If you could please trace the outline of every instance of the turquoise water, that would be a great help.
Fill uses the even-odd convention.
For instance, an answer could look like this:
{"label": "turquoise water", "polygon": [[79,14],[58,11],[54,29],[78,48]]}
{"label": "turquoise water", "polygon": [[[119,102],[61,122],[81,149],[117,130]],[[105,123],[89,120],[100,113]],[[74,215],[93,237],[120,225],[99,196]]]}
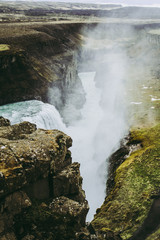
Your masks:
{"label": "turquoise water", "polygon": [[[89,203],[90,209],[87,219],[88,221],[92,220],[97,208],[100,207],[104,200],[105,196],[107,164],[106,163],[106,159],[110,156],[113,151],[119,147],[119,143],[126,131],[126,127],[123,100],[121,95],[122,91],[120,87],[124,84],[119,80],[119,76],[114,74],[114,78],[110,77],[108,81],[104,81],[101,87],[97,87],[96,83],[99,79],[95,79],[95,72],[84,72],[79,74],[86,96],[86,101],[82,109],[78,109],[82,118],[77,119],[72,125],[72,120],[70,125],[66,127],[57,109],[53,106],[36,100],[21,102],[0,106],[0,115],[10,120],[12,125],[19,122],[28,121],[36,124],[38,128],[49,129],[57,129],[62,131],[69,135],[73,140],[73,145],[71,149],[73,162],[79,162],[81,165],[81,174],[83,178],[83,188],[86,193],[86,197]],[[68,119],[71,119],[75,109],[70,106],[68,106],[65,113],[69,115]],[[71,104],[77,99],[70,99]]]}
{"label": "turquoise water", "polygon": [[54,106],[35,100],[30,100],[32,101],[16,102],[18,103],[9,104],[2,106],[0,106],[0,116],[2,116],[10,120],[12,125],[20,122],[27,121],[31,122],[36,124],[38,128],[51,129],[57,129],[63,131],[65,131],[65,126],[59,113]]}

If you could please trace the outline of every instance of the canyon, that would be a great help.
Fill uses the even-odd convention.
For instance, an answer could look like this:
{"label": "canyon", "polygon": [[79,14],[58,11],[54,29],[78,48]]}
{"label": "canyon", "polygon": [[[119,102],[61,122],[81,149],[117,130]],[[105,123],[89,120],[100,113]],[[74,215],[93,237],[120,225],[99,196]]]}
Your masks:
{"label": "canyon", "polygon": [[[159,143],[160,97],[159,67],[160,63],[159,55],[160,51],[159,32],[160,24],[159,9],[138,8],[132,7],[127,8],[117,5],[92,6],[77,4],[56,4],[38,3],[37,10],[32,3],[16,3],[14,10],[12,3],[2,3],[0,31],[0,116],[0,150],[0,202],[1,206],[0,223],[0,239],[21,239],[25,240],[34,239],[57,239],[80,240],[99,239],[118,240],[122,239],[145,240],[159,240],[159,226],[158,217],[155,213],[159,205],[159,165],[160,147]],[[98,208],[93,210],[90,219],[91,223],[86,224],[86,217],[89,210],[88,201],[90,206],[99,197],[95,195],[101,195],[101,202]],[[94,179],[90,173],[95,170],[99,177]],[[88,193],[88,188],[96,187],[90,196]],[[53,117],[49,114],[42,116],[43,111],[50,111]],[[90,118],[90,122],[85,120],[84,115]],[[44,120],[37,128],[40,118]],[[83,84],[88,81],[87,89]],[[61,116],[56,118],[58,110]],[[61,125],[53,125],[54,121]],[[85,160],[91,165],[85,165]],[[88,98],[90,92],[94,93]],[[97,101],[90,104],[93,99]],[[81,175],[79,169],[81,163]],[[101,193],[97,191],[102,188]]]}

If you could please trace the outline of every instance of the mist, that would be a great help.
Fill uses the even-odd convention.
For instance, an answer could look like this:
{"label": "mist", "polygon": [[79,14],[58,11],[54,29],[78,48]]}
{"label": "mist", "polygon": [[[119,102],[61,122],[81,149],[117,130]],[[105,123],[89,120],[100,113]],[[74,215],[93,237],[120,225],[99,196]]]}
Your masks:
{"label": "mist", "polygon": [[[93,30],[84,29],[82,33],[84,39],[83,46],[81,50],[82,56],[81,63],[79,69],[79,74],[86,96],[86,101],[83,107],[79,110],[80,116],[76,121],[70,121],[66,130],[68,135],[72,136],[73,142],[73,146],[71,150],[73,161],[80,162],[81,164],[81,174],[83,178],[83,185],[90,208],[87,218],[88,222],[92,220],[97,208],[99,208],[103,202],[105,197],[106,181],[107,177],[108,159],[113,152],[119,148],[120,142],[128,132],[127,114],[126,91],[125,87],[127,59],[125,48],[117,45],[113,44],[112,39],[115,35],[115,33],[104,31],[103,25],[99,25]],[[74,108],[71,103],[76,102],[76,95],[73,95],[73,98],[70,97],[70,108],[68,104],[65,113],[65,118],[72,119],[73,112]]]}
{"label": "mist", "polygon": [[[153,104],[160,99],[151,92],[152,86],[147,83],[146,79],[150,79],[152,68],[156,63],[157,59],[153,57],[155,53],[149,46],[149,41],[146,37],[149,30],[145,29],[139,30],[128,24],[122,23],[120,24],[112,23],[110,24],[98,24],[95,28],[86,26],[80,34],[83,40],[78,59],[78,75],[82,83],[82,85],[78,82],[79,79],[70,79],[79,83],[72,85],[74,89],[72,89],[64,96],[65,90],[55,86],[49,88],[48,95],[49,102],[57,108],[56,110],[49,105],[34,102],[34,108],[29,112],[27,117],[23,118],[26,112],[22,113],[22,120],[28,120],[35,123],[40,127],[49,129],[55,127],[65,132],[73,138],[72,157],[73,161],[81,163],[81,174],[83,178],[83,185],[90,208],[86,221],[91,221],[96,211],[102,204],[106,195],[106,186],[108,167],[108,161],[111,155],[120,147],[121,141],[129,132],[130,127],[139,123],[139,115],[141,115],[140,121],[144,122],[144,118],[153,122],[154,118],[153,112],[155,108]],[[85,102],[81,108],[79,93],[85,96]],[[38,110],[38,118],[34,116],[28,117],[32,112],[37,107],[36,114]],[[57,109],[59,110],[65,123],[67,122],[66,127],[62,122]],[[148,102],[145,103],[147,90],[149,93]],[[76,64],[73,68],[69,68],[70,73],[75,68]],[[16,119],[20,119],[19,115],[15,115]],[[53,125],[54,120],[56,115],[56,120]],[[61,123],[57,125],[56,121]],[[75,73],[73,77],[77,77]],[[29,104],[26,108],[30,108]],[[69,76],[74,74],[68,74]]]}
{"label": "mist", "polygon": [[[120,147],[121,141],[128,133],[131,126],[149,121],[154,122],[154,111],[156,114],[156,102],[159,101],[159,97],[153,91],[150,79],[153,72],[154,67],[159,65],[156,48],[150,48],[150,40],[146,37],[149,30],[142,30],[142,34],[137,30],[130,26],[122,24],[121,27],[117,24],[106,25],[98,23],[97,27],[91,28],[85,27],[81,33],[83,41],[79,59],[78,74],[82,84],[74,84],[75,90],[66,95],[66,106],[62,100],[62,91],[57,87],[49,88],[48,92],[48,96],[52,105],[43,103],[39,101],[30,101],[7,105],[2,110],[2,115],[10,119],[13,124],[25,120],[35,123],[38,127],[48,129],[56,128],[63,131],[73,138],[73,146],[71,149],[73,161],[81,164],[80,168],[83,179],[83,185],[90,208],[86,221],[91,221],[96,211],[102,204],[106,195],[106,186],[108,167],[108,161],[112,153]],[[84,94],[86,99],[81,109],[79,103],[80,99],[78,93]],[[64,125],[57,109],[53,105],[57,106],[61,114],[61,107],[63,107],[63,119],[65,123],[67,118],[67,125]],[[152,77],[152,84],[155,84]]]}
{"label": "mist", "polygon": [[[86,97],[86,101],[82,109],[78,110],[81,116],[75,121],[70,123],[67,129],[67,133],[71,136],[73,140],[72,155],[73,161],[77,161],[81,163],[81,174],[83,178],[83,185],[90,208],[87,218],[88,221],[92,220],[97,208],[101,206],[106,195],[106,184],[108,168],[108,162],[110,155],[120,147],[121,141],[129,132],[130,127],[141,125],[145,123],[154,122],[153,103],[152,99],[149,94],[152,89],[150,80],[154,68],[157,64],[155,59],[156,49],[150,48],[150,44],[148,38],[146,38],[148,30],[137,31],[133,26],[125,25],[120,26],[115,24],[110,26],[99,24],[93,29],[85,28],[82,33],[83,39],[83,46],[81,50],[81,57],[79,67],[79,76],[82,82]],[[72,118],[70,114],[74,112],[66,110],[65,113],[68,119]],[[71,106],[76,100],[76,94],[70,101],[71,104],[70,109],[75,109]]]}
{"label": "mist", "polygon": [[[12,124],[25,120],[35,123],[38,127],[48,129],[56,128],[65,132],[73,138],[72,157],[73,161],[81,164],[80,168],[83,179],[83,185],[90,208],[86,221],[91,221],[96,211],[102,204],[106,195],[106,186],[108,167],[108,161],[111,155],[120,147],[121,141],[129,132],[131,126],[139,126],[149,122],[154,123],[159,117],[156,103],[159,101],[158,92],[158,82],[156,87],[156,79],[154,79],[155,69],[159,69],[159,52],[156,48],[157,39],[147,33],[151,31],[145,28],[140,30],[130,25],[122,23],[123,24],[99,24],[93,28],[86,26],[80,34],[83,40],[78,59],[78,79],[75,71],[72,75],[77,79],[69,79],[76,82],[68,93],[64,96],[63,94],[65,90],[54,86],[49,88],[48,93],[50,104],[43,103],[40,101],[28,101],[4,106],[1,110],[1,115],[10,119]],[[82,95],[86,96],[83,106],[79,103]],[[63,116],[63,121],[68,123],[65,125],[62,121],[60,114]],[[66,97],[64,106],[62,98]],[[69,68],[70,73],[75,68]],[[154,44],[154,49],[153,47],[152,40]],[[81,83],[79,82],[80,77]]]}

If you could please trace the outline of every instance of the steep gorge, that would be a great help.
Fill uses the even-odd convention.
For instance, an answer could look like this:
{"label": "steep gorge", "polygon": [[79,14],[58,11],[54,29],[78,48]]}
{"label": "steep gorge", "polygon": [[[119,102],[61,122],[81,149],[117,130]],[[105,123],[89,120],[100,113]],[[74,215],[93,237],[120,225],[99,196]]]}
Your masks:
{"label": "steep gorge", "polygon": [[[125,82],[130,77],[129,87],[131,85],[131,93],[135,92],[135,88],[140,86],[149,89],[147,94],[142,94],[143,99],[148,98],[142,107],[138,98],[141,93],[136,95],[131,94],[127,100],[130,107],[132,108],[130,120],[135,113],[139,113],[134,119],[133,125],[142,127],[142,123],[149,125],[154,118],[155,124],[159,118],[159,101],[153,101],[147,97],[152,94],[152,99],[158,99],[156,88],[159,88],[159,82],[154,79],[148,79],[146,87],[146,77],[150,76],[146,70],[145,64],[148,64],[149,70],[157,74],[156,78],[158,79],[158,63],[157,58],[159,51],[158,46],[153,49],[149,46],[148,41],[144,43],[141,37],[144,33],[143,29],[136,32],[138,38],[132,38],[126,39],[130,34],[130,26],[126,33],[117,30],[117,23],[114,27],[116,34],[112,29],[113,25],[110,29],[102,27],[103,31],[106,30],[107,33],[102,42],[99,36],[95,34],[97,30],[91,36],[90,49],[87,49],[84,55],[79,58],[79,47],[82,43],[82,39],[81,24],[54,25],[54,28],[49,25],[43,24],[43,27],[32,26],[29,31],[25,26],[22,30],[27,32],[24,38],[24,32],[19,31],[18,36],[12,36],[5,38],[1,38],[1,44],[5,44],[9,45],[10,50],[0,51],[1,63],[1,76],[0,80],[2,88],[0,94],[1,105],[8,103],[33,99],[41,100],[45,102],[49,102],[53,104],[63,113],[65,109],[64,105],[67,100],[69,95],[76,95],[78,99],[74,104],[76,108],[81,109],[85,101],[84,90],[78,76],[77,65],[79,65],[79,71],[85,71],[87,70],[96,72],[95,82],[98,91],[102,88],[107,89],[112,86],[119,87],[117,93],[113,92],[113,97],[124,90],[119,83],[119,81]],[[129,218],[127,214],[124,210],[124,216],[121,216],[122,211],[118,212],[117,210],[118,206],[116,201],[110,202],[112,195],[108,195],[109,200],[106,199],[102,209],[98,210],[93,224],[98,232],[102,233],[104,239],[106,234],[106,239],[120,239],[120,234],[123,239],[128,239],[136,229],[135,225],[131,232],[128,230],[131,226],[124,221],[125,228],[121,229],[117,227],[123,218]],[[103,109],[106,107],[105,103],[110,101],[110,91],[101,95],[101,105]],[[125,59],[127,63],[125,73],[120,71],[115,72],[121,59]],[[60,183],[65,177],[65,172],[69,170],[64,169],[55,180],[57,187],[62,188]],[[109,208],[113,217],[113,222],[118,219],[115,225],[107,223],[107,216],[105,210]],[[151,65],[150,60],[143,62],[138,66],[141,60],[150,54],[156,58]],[[145,117],[150,107],[153,117],[150,121],[150,116]],[[120,168],[120,178],[124,173],[121,171],[124,166],[125,172],[127,167],[124,163]],[[119,190],[121,182],[118,175],[116,178]],[[134,71],[127,74],[134,66],[136,69],[136,80]],[[122,110],[116,116],[116,119],[121,119]],[[102,127],[101,131],[98,131],[99,135],[103,135],[105,128]],[[118,129],[113,128],[112,132],[116,132],[114,136],[118,136]],[[135,221],[138,227],[142,222],[137,218]],[[112,149],[113,153],[119,146],[117,143]],[[150,91],[156,81],[156,86],[151,94]],[[62,199],[59,205],[64,204],[67,199]],[[105,79],[109,79],[108,85],[104,85]],[[123,133],[118,139],[118,144],[123,137]],[[77,63],[78,59],[83,59],[83,63]],[[82,234],[83,239],[87,239],[87,235]],[[117,80],[114,86],[112,77]],[[84,31],[84,39],[88,36]],[[122,103],[116,107],[121,109]],[[118,190],[115,188],[114,198]],[[104,141],[104,148],[106,145],[106,138]],[[124,67],[122,63],[119,68]],[[103,213],[105,216],[105,222],[103,218]],[[144,110],[139,118],[142,109]],[[65,233],[68,230],[62,229]],[[125,29],[123,24],[121,29]],[[111,105],[110,109],[115,106]],[[113,214],[116,210],[118,213]],[[148,105],[148,101],[152,102]],[[45,214],[44,219],[47,219]],[[111,140],[109,138],[108,144]],[[56,189],[55,192],[60,191]],[[153,64],[157,61],[156,65]]]}
{"label": "steep gorge", "polygon": [[[34,25],[15,25],[14,27],[12,25],[3,25],[1,30],[0,41],[0,65],[1,75],[0,82],[1,86],[0,95],[0,104],[2,105],[14,102],[34,99],[41,100],[45,102],[51,101],[48,98],[48,88],[53,86],[60,89],[62,105],[63,105],[67,94],[73,87],[74,90],[74,84],[80,82],[78,78],[76,65],[77,59],[78,49],[81,44],[80,34],[81,25],[79,24],[54,25],[50,24]],[[2,47],[6,45],[10,47],[6,50]]]}
{"label": "steep gorge", "polygon": [[68,149],[72,144],[71,138],[58,130],[48,130],[37,129],[35,124],[25,122],[11,126],[9,120],[0,117],[0,122],[0,183],[0,204],[1,208],[0,219],[0,239],[59,239],[79,239],[79,236],[85,234],[85,220],[88,210],[88,206],[82,186],[82,180],[79,169],[80,163],[72,163],[71,153]]}

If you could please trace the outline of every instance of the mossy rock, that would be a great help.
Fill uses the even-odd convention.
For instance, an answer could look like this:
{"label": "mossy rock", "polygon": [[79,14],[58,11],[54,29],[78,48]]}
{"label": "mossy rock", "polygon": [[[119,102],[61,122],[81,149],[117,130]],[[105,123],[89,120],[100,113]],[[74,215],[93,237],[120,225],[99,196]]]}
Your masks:
{"label": "mossy rock", "polygon": [[[152,194],[156,194],[159,190],[160,182],[160,141],[159,143],[160,135],[160,124],[151,128],[139,129],[131,131],[131,139],[129,144],[136,143],[141,143],[142,148],[134,152],[117,168],[116,172],[115,181],[115,185],[112,191],[106,198],[104,203],[97,213],[92,223],[94,227],[97,231],[101,231],[105,228],[107,228],[114,232],[118,234],[124,239],[129,239],[132,235],[142,224],[146,218],[151,207],[153,201],[151,198]],[[148,240],[153,240],[157,238],[151,238]]]}
{"label": "mossy rock", "polygon": [[10,45],[6,44],[0,44],[0,53],[2,51],[6,51],[10,50]]}
{"label": "mossy rock", "polygon": [[48,203],[42,203],[36,200],[34,200],[31,207],[26,210],[22,213],[14,217],[15,225],[15,229],[16,235],[18,239],[22,239],[25,235],[30,234],[37,238],[41,240],[56,240],[71,239],[73,240],[74,232],[74,220],[73,222],[69,219],[64,217],[59,214],[53,214],[50,209],[48,205]]}
{"label": "mossy rock", "polygon": [[[42,240],[79,240],[82,238],[77,238],[78,234],[82,235],[89,234],[85,227],[85,221],[86,215],[88,211],[88,203],[85,201],[83,204],[62,196],[58,198],[53,199],[48,199],[47,201],[41,202],[40,200],[32,199],[32,205],[19,214],[14,217],[14,223],[15,223],[14,227],[17,239],[22,239],[28,234],[33,236],[37,239]],[[88,237],[82,239],[88,239]]]}
{"label": "mossy rock", "polygon": [[147,239],[148,240],[159,240],[160,238],[160,227],[156,232],[150,235]]}

